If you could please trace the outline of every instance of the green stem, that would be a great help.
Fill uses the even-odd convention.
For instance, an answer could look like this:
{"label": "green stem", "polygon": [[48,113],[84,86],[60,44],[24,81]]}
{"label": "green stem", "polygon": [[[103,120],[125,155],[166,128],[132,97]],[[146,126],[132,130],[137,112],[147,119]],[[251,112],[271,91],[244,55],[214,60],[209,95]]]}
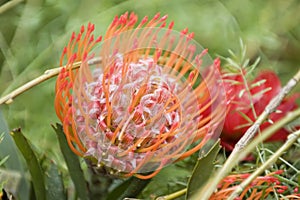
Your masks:
{"label": "green stem", "polygon": [[[8,104],[12,103],[14,98],[25,92],[35,86],[45,81],[58,75],[64,66],[60,67],[47,70],[41,75],[38,77],[28,82],[14,90],[8,94],[0,98],[0,105],[4,103]],[[95,58],[90,60],[89,59],[89,64],[101,63],[101,58]],[[81,61],[73,63],[72,70],[79,68],[81,65]]]}
{"label": "green stem", "polygon": [[3,5],[1,5],[0,10],[0,14],[1,14],[7,11],[20,3],[24,1],[25,0],[11,0],[13,1],[9,1]]}
{"label": "green stem", "polygon": [[184,195],[187,191],[187,188],[183,189],[179,191],[173,193],[165,196],[162,196],[155,199],[157,200],[170,200],[175,199],[179,197]]}

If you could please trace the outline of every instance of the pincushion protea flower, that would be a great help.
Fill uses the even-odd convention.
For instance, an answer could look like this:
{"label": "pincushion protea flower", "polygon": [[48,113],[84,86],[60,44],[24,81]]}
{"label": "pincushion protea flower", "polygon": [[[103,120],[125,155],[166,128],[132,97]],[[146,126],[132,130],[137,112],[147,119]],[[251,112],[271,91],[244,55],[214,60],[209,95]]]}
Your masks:
{"label": "pincushion protea flower", "polygon": [[[288,190],[287,186],[282,184],[274,175],[282,174],[283,171],[279,170],[280,171],[273,172],[265,176],[260,176],[255,179],[251,184],[247,186],[239,196],[240,197],[234,198],[237,200],[247,199],[249,200],[270,198],[269,194],[270,195],[275,193],[280,194],[282,194]],[[221,200],[228,199],[232,192],[234,192],[241,182],[250,176],[250,174],[233,174],[235,175],[230,175],[224,178],[218,186],[218,190],[209,198],[212,200]]]}
{"label": "pincushion protea flower", "polygon": [[[229,109],[225,121],[221,138],[221,143],[227,150],[231,151],[234,147],[235,143],[238,141],[259,115],[263,112],[269,101],[277,95],[281,89],[281,84],[277,75],[271,71],[263,71],[252,81],[245,84],[243,76],[245,77],[247,72],[243,71],[244,75],[238,73],[229,75],[227,73],[223,73],[224,86],[228,96],[231,98],[229,105],[228,104]],[[286,115],[290,111],[297,109],[296,99],[300,96],[296,94],[284,99],[277,109],[279,111],[271,114],[269,120],[262,124],[261,129],[262,130],[270,126],[272,122],[276,122]],[[268,141],[285,141],[290,132],[284,128],[282,128],[269,138]],[[247,92],[247,87],[249,87],[249,92]]]}
{"label": "pincushion protea flower", "polygon": [[[145,179],[153,177],[164,166],[172,162],[186,157],[218,138],[225,111],[224,93],[219,73],[219,60],[212,62],[207,54],[207,50],[202,49],[193,39],[193,34],[186,29],[179,33],[172,30],[174,24],[172,21],[165,29],[167,16],[156,15],[150,20],[146,17],[137,25],[137,16],[133,13],[126,13],[113,20],[106,33],[103,42],[101,37],[95,40],[93,35],[94,25],[89,24],[86,33],[84,26],[78,35],[73,34],[63,53],[60,63],[63,67],[63,59],[67,58],[67,64],[62,69],[57,79],[55,105],[57,115],[63,124],[63,129],[70,147],[77,155],[86,157],[99,166],[109,168],[111,173],[126,177],[134,175]],[[73,69],[76,62],[81,62],[79,69]],[[205,77],[200,76],[205,73]]]}

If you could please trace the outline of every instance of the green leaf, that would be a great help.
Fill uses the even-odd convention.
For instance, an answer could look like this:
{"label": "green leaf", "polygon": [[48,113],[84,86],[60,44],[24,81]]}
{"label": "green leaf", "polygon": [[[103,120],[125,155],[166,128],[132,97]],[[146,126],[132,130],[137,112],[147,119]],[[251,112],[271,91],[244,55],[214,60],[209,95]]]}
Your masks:
{"label": "green leaf", "polygon": [[138,196],[149,183],[152,180],[150,179],[145,179],[145,180],[134,177],[133,176],[130,180],[129,184],[125,191],[124,190],[118,198],[116,199],[121,200],[122,200],[126,198],[134,198]]}
{"label": "green leaf", "polygon": [[156,197],[161,196],[167,194],[173,193],[187,186],[187,181],[189,176],[190,176],[192,169],[189,167],[194,165],[189,161],[189,158],[170,165],[162,169],[157,175],[153,177],[151,182],[148,185],[143,191],[141,195],[138,196],[142,198],[142,199],[146,199],[150,196]]}
{"label": "green leaf", "polygon": [[19,128],[12,130],[11,134],[18,148],[24,157],[31,175],[32,182],[34,189],[36,199],[45,199],[46,197],[46,193],[44,179],[44,174],[36,156],[30,145],[27,140],[27,139],[22,133],[20,128]]}
{"label": "green leaf", "polygon": [[130,178],[120,183],[108,194],[107,198],[108,200],[111,199],[117,199],[122,196],[122,195],[126,190],[130,184],[132,180],[132,178]]}
{"label": "green leaf", "polygon": [[[200,158],[196,164],[191,177],[189,180],[187,189],[186,198],[187,199],[197,199],[197,197],[193,197],[193,196],[197,191],[201,190],[201,188],[209,179],[213,171],[214,167],[213,163],[220,149],[220,141],[219,141],[215,143],[211,149],[207,154]],[[200,198],[198,197],[198,199],[202,199]]]}
{"label": "green leaf", "polygon": [[48,168],[46,171],[46,175],[45,178],[47,193],[46,192],[47,198],[47,200],[62,200],[67,199],[66,192],[65,194],[65,189],[63,183],[62,176],[58,169],[57,165],[52,161],[50,161]]}
{"label": "green leaf", "polygon": [[75,187],[78,197],[82,200],[88,200],[88,190],[87,183],[84,177],[83,171],[82,171],[78,157],[71,150],[68,145],[67,141],[63,132],[62,125],[61,125],[57,123],[55,128],[54,124],[52,126],[56,133],[59,141],[60,148],[66,162],[69,172],[70,175]]}
{"label": "green leaf", "polygon": [[10,156],[9,157],[1,167],[3,167],[3,166],[8,169],[13,170],[19,173],[22,177],[19,184],[18,193],[14,195],[21,197],[23,198],[21,199],[27,200],[29,197],[29,191],[30,193],[28,181],[26,181],[25,177],[25,173],[24,166],[20,159],[16,146],[9,134],[9,129],[5,120],[2,114],[1,109],[0,111],[0,133],[4,133],[3,136],[3,140],[1,141],[0,148],[0,159],[4,159],[6,156]]}

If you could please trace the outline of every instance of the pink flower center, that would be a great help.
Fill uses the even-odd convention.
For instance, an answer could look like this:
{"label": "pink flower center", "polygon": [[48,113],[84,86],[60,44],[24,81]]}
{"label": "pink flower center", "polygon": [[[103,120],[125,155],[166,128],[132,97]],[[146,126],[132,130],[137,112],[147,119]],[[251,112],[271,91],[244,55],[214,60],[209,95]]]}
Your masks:
{"label": "pink flower center", "polygon": [[[121,54],[117,54],[115,59],[110,65],[109,69],[104,72],[102,68],[96,68],[92,67],[92,81],[87,81],[82,70],[82,76],[78,83],[78,87],[74,87],[74,105],[73,114],[76,121],[76,130],[87,151],[85,156],[91,156],[97,159],[98,162],[123,172],[129,172],[136,168],[142,162],[148,162],[140,171],[150,171],[158,167],[157,165],[162,162],[161,159],[166,159],[169,163],[180,156],[180,155],[193,140],[192,134],[196,131],[199,118],[196,118],[198,111],[193,111],[194,105],[191,105],[191,100],[196,102],[196,98],[192,91],[191,87],[179,80],[173,75],[167,72],[167,68],[163,68],[155,63],[151,57],[144,59],[140,59],[135,63],[124,64],[124,59]],[[182,120],[182,116],[191,120]],[[149,158],[150,162],[145,158]]]}

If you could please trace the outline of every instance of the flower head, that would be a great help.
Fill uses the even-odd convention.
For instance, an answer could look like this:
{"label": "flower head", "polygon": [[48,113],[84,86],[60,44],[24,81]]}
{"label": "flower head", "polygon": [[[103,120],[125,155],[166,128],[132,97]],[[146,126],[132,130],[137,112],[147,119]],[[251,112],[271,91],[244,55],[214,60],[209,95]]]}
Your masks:
{"label": "flower head", "polygon": [[[119,17],[115,17],[104,37],[105,41],[101,41],[101,36],[95,41],[92,34],[94,26],[89,23],[86,34],[83,26],[79,35],[73,35],[62,56],[61,65],[65,56],[67,60],[67,64],[62,70],[57,80],[55,106],[57,114],[63,124],[64,132],[71,148],[78,155],[90,158],[98,164],[110,168],[111,172],[127,176],[135,175],[140,178],[151,178],[164,166],[176,160],[187,157],[218,137],[224,116],[224,92],[218,69],[219,61],[212,62],[207,54],[207,50],[203,49],[192,39],[194,34],[185,29],[181,32],[172,31],[173,21],[167,27],[166,16],[155,15],[150,21],[146,16],[137,25],[137,15],[125,13]],[[73,69],[79,60],[80,63],[79,69]],[[151,173],[145,176],[140,173]],[[205,77],[200,76],[205,73]],[[192,148],[187,148],[192,144]]]}
{"label": "flower head", "polygon": [[[252,81],[245,83],[245,74],[240,74],[228,75],[223,73],[224,86],[228,96],[230,99],[228,107],[229,109],[225,121],[221,138],[222,145],[228,150],[232,150],[235,144],[263,111],[270,101],[273,98],[278,94],[281,89],[281,84],[277,75],[271,71],[263,71]],[[299,93],[284,99],[277,109],[279,112],[272,113],[269,118],[269,121],[264,122],[261,126],[261,130],[263,130],[271,125],[271,123],[279,120],[283,117],[290,111],[294,110],[298,107],[295,101],[299,97]],[[269,138],[268,141],[285,141],[289,133],[286,129],[282,128]],[[242,72],[246,74],[246,71]]]}
{"label": "flower head", "polygon": [[[276,193],[281,194],[287,191],[289,187],[285,185],[280,182],[279,179],[274,176],[274,175],[283,173],[280,170],[269,174],[265,176],[259,176],[252,181],[243,191],[236,199],[237,200],[248,199],[250,200],[255,199],[265,199],[270,195]],[[241,182],[250,176],[250,174],[233,174],[235,175],[230,175],[226,177],[222,180],[218,186],[218,190],[210,197],[210,199],[215,200],[219,200],[228,199],[231,194],[235,191]]]}

